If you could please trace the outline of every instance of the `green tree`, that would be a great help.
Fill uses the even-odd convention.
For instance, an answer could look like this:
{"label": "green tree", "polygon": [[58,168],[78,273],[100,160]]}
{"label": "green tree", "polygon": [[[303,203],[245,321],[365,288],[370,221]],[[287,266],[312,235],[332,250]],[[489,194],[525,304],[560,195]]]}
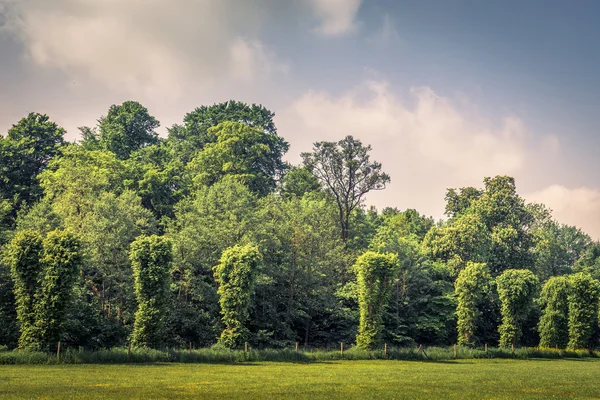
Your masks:
{"label": "green tree", "polygon": [[188,164],[188,168],[191,172],[196,186],[212,185],[227,175],[246,185],[256,193],[264,195],[274,189],[276,181],[282,174],[285,169],[285,165],[281,159],[283,154],[276,144],[278,136],[272,135],[265,135],[260,129],[251,127],[243,123],[227,121],[208,129],[209,136],[214,138],[212,142],[206,144],[193,160]]}
{"label": "green tree", "polygon": [[382,166],[379,162],[370,162],[371,145],[364,146],[360,140],[348,136],[338,142],[318,142],[314,144],[313,151],[309,153],[302,153],[303,163],[326,187],[335,199],[339,213],[339,221],[341,229],[341,237],[344,242],[348,241],[350,229],[350,218],[352,213],[362,202],[365,194],[373,190],[382,190],[390,180],[390,176],[381,170]]}
{"label": "green tree", "polygon": [[42,193],[36,177],[44,170],[51,159],[58,154],[60,146],[64,143],[63,137],[66,132],[51,120],[46,114],[31,113],[9,129],[6,138],[0,138],[0,198],[13,201],[15,212],[23,203],[31,204],[40,198]]}
{"label": "green tree", "polygon": [[317,192],[321,190],[321,183],[313,174],[304,167],[293,167],[285,173],[282,179],[281,186],[281,194],[285,197],[290,197],[294,196],[301,197],[306,193]]}
{"label": "green tree", "polygon": [[44,253],[41,261],[45,267],[40,289],[37,294],[38,298],[34,306],[36,318],[36,331],[41,349],[48,350],[54,349],[58,340],[63,339],[64,327],[66,320],[66,311],[73,298],[73,287],[76,281],[82,258],[80,242],[75,235],[68,231],[55,230],[49,233],[43,241]]}
{"label": "green tree", "polygon": [[165,343],[165,329],[164,324],[169,302],[169,275],[172,259],[172,245],[170,240],[153,234],[152,236],[141,236],[132,243],[130,256],[135,284],[135,291],[138,303],[138,309],[135,315],[135,321],[130,343],[137,347],[159,347]]}
{"label": "green tree", "polygon": [[531,271],[527,270],[508,269],[496,278],[497,289],[501,305],[502,323],[498,329],[500,336],[500,346],[505,347],[516,346],[522,334],[522,325],[531,307],[532,300],[534,296],[539,282],[537,278]]}
{"label": "green tree", "polygon": [[[112,105],[109,109],[107,115],[99,119],[99,135],[98,139],[100,144],[103,148],[116,154],[119,159],[126,159],[134,151],[141,148],[158,142],[158,135],[154,130],[161,125],[148,111],[146,107],[135,101],[127,101],[119,105]],[[86,141],[89,142],[92,140],[88,137]]]}
{"label": "green tree", "polygon": [[463,270],[461,270],[455,283],[455,290],[458,301],[456,311],[457,317],[458,343],[462,345],[471,345],[473,335],[476,330],[477,324],[481,314],[479,307],[483,297],[488,291],[491,280],[491,276],[485,264],[468,262]]}
{"label": "green tree", "polygon": [[540,347],[551,348],[557,347],[564,348],[567,346],[569,334],[568,325],[569,304],[568,299],[570,289],[569,284],[569,278],[565,276],[556,276],[548,279],[541,290],[540,303],[543,308],[542,315],[539,321],[538,328],[540,336]]}
{"label": "green tree", "polygon": [[569,276],[569,290],[568,301],[569,319],[568,323],[569,337],[568,347],[572,349],[587,348],[592,346],[592,336],[595,329],[597,329],[598,313],[600,294],[600,283],[588,274],[584,273],[577,273]]}
{"label": "green tree", "polygon": [[174,154],[186,165],[206,144],[215,142],[215,136],[209,132],[209,128],[214,127],[225,121],[241,123],[249,127],[260,130],[263,134],[263,143],[268,144],[271,152],[278,155],[274,157],[281,163],[275,168],[280,171],[285,170],[285,165],[280,158],[288,151],[289,145],[284,139],[277,135],[277,130],[273,121],[274,113],[262,106],[254,104],[250,105],[240,102],[231,100],[223,103],[214,104],[210,106],[202,106],[185,115],[184,124],[180,126],[176,125],[169,129],[168,141]]}
{"label": "green tree", "polygon": [[29,348],[36,345],[37,339],[35,331],[36,327],[36,316],[34,310],[34,305],[36,301],[36,296],[40,283],[43,267],[41,260],[43,252],[42,238],[37,232],[26,230],[17,233],[7,247],[5,254],[5,263],[9,266],[13,283],[17,317],[20,329],[19,344],[19,348]]}
{"label": "green tree", "polygon": [[383,312],[388,303],[394,280],[399,268],[398,257],[394,254],[389,253],[383,254],[370,251],[367,251],[358,258],[354,267],[357,275],[358,296],[360,311],[360,321],[358,334],[356,338],[357,346],[366,349],[372,349],[378,342],[382,327],[382,318]]}
{"label": "green tree", "polygon": [[214,269],[215,280],[218,284],[219,303],[221,308],[222,321],[225,327],[219,338],[219,343],[227,347],[232,348],[239,346],[247,339],[248,331],[245,325],[249,315],[248,310],[255,283],[258,267],[263,259],[258,247],[249,244],[244,246],[236,245],[224,251],[219,263]]}

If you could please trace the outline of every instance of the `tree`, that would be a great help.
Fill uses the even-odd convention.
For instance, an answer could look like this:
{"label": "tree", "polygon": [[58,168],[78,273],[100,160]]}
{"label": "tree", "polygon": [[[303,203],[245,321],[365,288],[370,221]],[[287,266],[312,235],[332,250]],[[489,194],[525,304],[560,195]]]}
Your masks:
{"label": "tree", "polygon": [[[107,115],[99,120],[99,135],[98,139],[102,148],[110,151],[116,154],[119,159],[127,159],[133,151],[158,142],[158,135],[154,130],[161,125],[148,111],[146,107],[135,101],[127,101],[119,105],[112,105],[109,109]],[[85,143],[93,143],[93,139],[89,135],[94,133],[86,131]]]}
{"label": "tree", "polygon": [[64,129],[52,122],[46,114],[31,113],[23,118],[9,130],[6,138],[0,138],[0,197],[14,202],[14,210],[18,210],[23,203],[30,204],[39,199],[42,193],[38,182],[37,177],[46,167],[49,162],[59,151],[60,146],[64,143],[63,137],[65,133]]}
{"label": "tree", "polygon": [[73,297],[73,287],[77,278],[82,258],[80,242],[72,232],[56,230],[49,233],[43,241],[44,253],[41,261],[45,268],[40,288],[37,294],[37,300],[34,306],[36,318],[36,331],[41,349],[46,350],[54,349],[57,341],[62,339],[67,309]]}
{"label": "tree", "polygon": [[398,257],[392,253],[383,254],[370,251],[367,251],[358,258],[354,267],[357,277],[359,308],[360,306],[360,321],[358,334],[356,338],[356,342],[358,347],[366,349],[371,349],[377,344],[382,328],[382,316],[390,295],[394,280],[399,268]]}
{"label": "tree", "polygon": [[536,276],[530,270],[524,270],[508,269],[496,278],[497,290],[501,304],[502,322],[499,328],[500,338],[500,346],[505,347],[516,346],[522,334],[522,325],[524,320],[527,316],[530,309],[532,300],[539,282]]}
{"label": "tree", "polygon": [[[281,160],[281,156],[287,152],[289,145],[284,139],[277,135],[277,130],[273,121],[274,113],[262,106],[254,104],[250,105],[240,102],[231,100],[223,103],[214,104],[210,106],[202,106],[185,115],[183,126],[176,125],[169,129],[168,142],[174,154],[186,165],[201,150],[209,143],[214,143],[216,138],[209,132],[209,128],[216,126],[225,121],[236,122],[258,130],[263,134],[263,141],[269,144],[270,150],[273,154],[280,154],[276,158]],[[282,161],[276,168],[281,171],[285,170],[285,165]]]}
{"label": "tree", "polygon": [[43,271],[43,266],[41,259],[43,252],[42,238],[37,232],[27,230],[18,232],[6,248],[5,258],[5,262],[9,267],[13,283],[17,317],[19,324],[20,331],[19,342],[19,348],[29,348],[35,346],[36,342],[35,326],[36,318],[34,307],[37,292]]}
{"label": "tree", "polygon": [[305,167],[293,167],[287,171],[283,177],[281,183],[281,194],[285,197],[290,197],[294,196],[301,197],[306,193],[317,192],[321,190],[321,182]]}
{"label": "tree", "polygon": [[458,302],[456,312],[458,319],[457,323],[458,337],[458,343],[462,345],[468,345],[472,344],[472,337],[476,329],[477,323],[481,313],[478,307],[483,297],[489,289],[491,276],[485,264],[468,262],[463,270],[461,270],[455,283],[455,290]]}
{"label": "tree", "polygon": [[350,218],[352,211],[362,203],[365,194],[373,190],[382,190],[390,180],[390,176],[381,171],[382,165],[377,162],[370,162],[369,152],[372,150],[370,145],[365,147],[360,140],[349,136],[338,142],[315,142],[312,153],[302,153],[303,163],[318,179],[322,181],[333,196],[338,206],[341,231],[341,237],[344,242],[348,240],[350,228]]}
{"label": "tree", "polygon": [[224,251],[219,263],[214,269],[215,279],[219,286],[218,291],[221,310],[222,320],[225,327],[219,338],[219,343],[227,347],[232,348],[239,346],[247,339],[248,331],[245,325],[249,316],[248,309],[257,274],[257,269],[262,260],[262,255],[256,246],[249,244],[244,246],[236,245]]}
{"label": "tree", "polygon": [[556,276],[549,278],[542,288],[540,299],[540,303],[543,308],[542,315],[539,321],[538,328],[540,336],[540,347],[551,348],[557,347],[564,348],[567,346],[569,335],[568,323],[569,305],[568,298],[570,289],[569,278],[565,276]]}
{"label": "tree", "polygon": [[165,330],[164,323],[168,305],[169,272],[171,267],[172,257],[172,245],[170,239],[153,235],[151,236],[141,236],[132,243],[130,255],[135,283],[135,291],[138,303],[138,309],[135,315],[135,321],[130,343],[136,347],[150,347],[157,348],[165,343]]}
{"label": "tree", "polygon": [[584,273],[577,273],[569,276],[569,290],[568,301],[569,319],[568,323],[569,337],[568,347],[572,349],[587,348],[591,348],[592,344],[592,334],[597,327],[599,302],[600,296],[600,283],[588,274]]}
{"label": "tree", "polygon": [[206,145],[188,165],[188,168],[194,177],[194,182],[197,187],[214,184],[225,176],[229,176],[246,185],[253,191],[259,194],[264,195],[273,190],[277,179],[281,176],[286,167],[281,158],[283,154],[277,147],[278,136],[272,135],[265,135],[260,129],[251,127],[239,122],[226,121],[208,129],[208,134],[215,139]]}

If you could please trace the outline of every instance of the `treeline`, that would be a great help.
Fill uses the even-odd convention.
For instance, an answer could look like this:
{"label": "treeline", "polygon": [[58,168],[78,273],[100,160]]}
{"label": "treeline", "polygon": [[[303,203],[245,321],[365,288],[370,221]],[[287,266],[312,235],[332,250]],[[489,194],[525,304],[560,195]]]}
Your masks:
{"label": "treeline", "polygon": [[338,142],[317,142],[296,167],[282,160],[290,145],[278,134],[271,110],[234,101],[197,108],[184,116],[182,123],[168,128],[167,138],[157,136],[158,121],[140,104],[132,101],[112,106],[94,127],[80,127],[81,139],[74,144],[64,141],[65,131],[44,115],[32,113],[17,122],[0,141],[0,310],[0,347],[55,351],[58,339],[65,346],[94,350],[129,345],[136,347],[241,347],[246,341],[253,347],[283,348],[299,343],[311,347],[324,347],[342,342],[368,349],[385,342],[392,346],[447,344],[595,348],[600,344],[599,311],[600,245],[578,228],[557,223],[543,204],[528,204],[517,194],[514,179],[504,176],[484,179],[482,188],[449,189],[446,194],[446,220],[436,222],[414,210],[366,208],[363,197],[370,191],[384,189],[390,179],[379,162],[369,160],[370,147],[349,135]]}

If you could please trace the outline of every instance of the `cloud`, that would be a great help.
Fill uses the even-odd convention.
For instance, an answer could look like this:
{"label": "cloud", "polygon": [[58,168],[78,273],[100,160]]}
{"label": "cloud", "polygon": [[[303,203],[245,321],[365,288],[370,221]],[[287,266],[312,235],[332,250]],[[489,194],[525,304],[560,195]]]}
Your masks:
{"label": "cloud", "polygon": [[270,78],[273,74],[287,71],[289,67],[280,61],[258,38],[258,28],[265,17],[264,8],[257,6],[257,1],[237,2],[230,0],[211,1],[207,0],[186,1],[184,6],[176,7],[168,0],[129,1],[105,0],[92,2],[84,0],[57,0],[52,2],[26,0],[12,4],[12,21],[19,21],[11,29],[24,45],[28,56],[36,65],[60,69],[71,76],[89,78],[100,81],[114,90],[151,97],[158,96],[169,99],[178,98],[191,84],[199,89],[209,90],[220,80],[230,79],[251,82],[259,78]]}
{"label": "cloud", "polygon": [[318,32],[326,36],[342,36],[355,31],[357,28],[356,21],[356,17],[363,0],[309,0],[315,14],[320,21],[320,25],[316,28]]}
{"label": "cloud", "polygon": [[600,240],[600,190],[586,187],[570,188],[560,185],[552,185],[543,189],[524,196],[528,201],[544,204],[553,210],[553,216],[560,222],[579,227],[592,236],[595,240]]}
{"label": "cloud", "polygon": [[[403,95],[396,93],[384,79],[366,81],[337,96],[323,91],[308,91],[276,117],[280,132],[289,139],[295,154],[312,149],[311,142],[324,140],[335,141],[347,135],[352,135],[373,146],[372,158],[383,163],[384,170],[392,175],[392,182],[386,190],[369,195],[369,202],[379,206],[398,206],[402,208],[415,208],[429,215],[441,218],[443,211],[443,199],[447,187],[482,186],[483,177],[501,175],[522,176],[528,164],[540,157],[546,157],[545,149],[538,150],[539,144],[520,119],[509,114],[498,123],[478,114],[475,107],[464,106],[465,101],[442,97],[429,87],[415,87]],[[291,162],[300,162],[297,158]]]}

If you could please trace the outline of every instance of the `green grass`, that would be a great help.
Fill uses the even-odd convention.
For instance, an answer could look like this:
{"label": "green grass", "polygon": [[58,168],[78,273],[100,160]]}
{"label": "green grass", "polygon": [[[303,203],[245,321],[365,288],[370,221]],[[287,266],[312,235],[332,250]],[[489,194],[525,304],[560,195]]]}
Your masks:
{"label": "green grass", "polygon": [[240,350],[233,350],[215,347],[194,350],[172,349],[168,350],[134,349],[130,352],[125,348],[115,348],[97,351],[82,351],[71,349],[62,352],[59,360],[54,354],[24,351],[0,351],[0,364],[124,364],[166,362],[189,363],[230,363],[271,361],[276,362],[314,362],[344,360],[373,360],[378,359],[405,360],[444,361],[459,359],[492,359],[500,358],[521,359],[544,358],[549,359],[572,358],[598,358],[598,353],[585,350],[565,350],[526,348],[517,349],[513,352],[509,349],[489,348],[487,352],[482,349],[474,349],[458,346],[455,358],[453,347],[427,347],[423,353],[414,348],[389,348],[386,355],[382,350],[365,351],[354,347],[345,350],[342,355],[339,350],[326,350],[320,349],[296,352],[291,349],[251,349],[247,352]]}
{"label": "green grass", "polygon": [[600,394],[600,359],[551,360],[474,359],[440,362],[376,360],[360,361],[338,361],[311,363],[275,363],[271,362],[224,364],[189,364],[171,363],[165,364],[89,365],[0,365],[0,399],[138,399],[193,398],[227,399],[280,398],[298,399],[365,398],[387,399],[472,398],[516,399],[521,398],[598,398]]}

